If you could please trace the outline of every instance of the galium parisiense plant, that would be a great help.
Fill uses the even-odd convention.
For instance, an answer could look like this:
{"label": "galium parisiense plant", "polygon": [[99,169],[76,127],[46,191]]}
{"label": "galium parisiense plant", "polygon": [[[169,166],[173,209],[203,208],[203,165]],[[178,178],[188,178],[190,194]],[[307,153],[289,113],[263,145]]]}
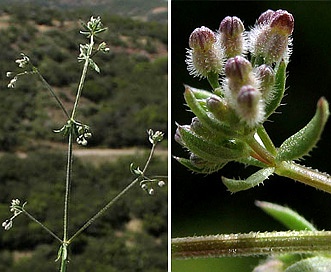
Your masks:
{"label": "galium parisiense plant", "polygon": [[96,45],[96,38],[103,32],[107,30],[102,24],[100,17],[91,17],[87,23],[82,23],[84,30],[79,32],[87,38],[88,42],[80,45],[80,53],[77,61],[83,63],[82,74],[77,88],[76,97],[73,107],[70,113],[66,109],[60,99],[40,73],[37,67],[32,64],[28,56],[22,53],[21,58],[16,60],[21,71],[19,73],[7,72],[7,76],[12,78],[7,87],[14,88],[18,79],[24,76],[29,76],[36,75],[54,98],[63,112],[67,120],[63,127],[53,132],[63,134],[68,140],[67,162],[65,186],[63,229],[63,236],[62,238],[35,218],[27,209],[27,202],[23,202],[18,199],[13,199],[10,206],[10,211],[13,215],[2,223],[5,230],[10,230],[13,226],[13,220],[22,213],[38,224],[59,242],[59,246],[58,255],[56,260],[60,261],[60,272],[68,271],[67,266],[69,260],[68,249],[73,240],[103,214],[137,184],[150,195],[154,194],[155,186],[163,187],[166,183],[158,177],[152,178],[145,175],[154,153],[156,145],[163,140],[164,133],[158,131],[154,132],[151,128],[147,132],[149,141],[152,145],[149,156],[143,168],[135,167],[132,162],[129,168],[135,177],[132,182],[112,199],[106,203],[106,205],[84,224],[72,235],[68,234],[70,196],[71,190],[74,140],[80,145],[86,146],[90,137],[93,137],[89,126],[76,120],[76,115],[86,76],[89,68],[98,73],[100,72],[99,66],[94,62],[93,57],[100,52],[107,53],[109,49],[104,41]]}
{"label": "galium parisiense plant", "polygon": [[[186,59],[187,69],[191,75],[200,78],[207,78],[212,90],[197,89],[186,85],[184,95],[187,105],[194,115],[190,125],[177,125],[175,140],[189,151],[189,158],[174,158],[193,172],[207,174],[220,170],[227,164],[233,161],[260,168],[247,179],[237,180],[223,177],[222,181],[231,193],[249,189],[262,183],[275,174],[293,179],[327,192],[331,194],[331,176],[297,163],[304,156],[309,154],[319,140],[329,115],[328,102],[322,96],[317,103],[316,113],[308,124],[276,148],[263,125],[276,110],[281,103],[286,87],[286,70],[292,51],[292,40],[291,35],[294,29],[294,17],[285,10],[266,10],[258,19],[254,27],[250,31],[246,31],[242,22],[238,17],[226,17],[221,21],[218,31],[215,32],[204,26],[195,29],[190,36]],[[256,205],[293,231],[283,232],[237,234],[176,238],[172,239],[172,258],[190,258],[236,256],[271,255],[264,263],[254,269],[255,272],[262,271],[331,271],[331,257],[325,254],[331,251],[330,239],[331,231],[319,231],[302,217],[288,208],[265,202],[256,202]]]}

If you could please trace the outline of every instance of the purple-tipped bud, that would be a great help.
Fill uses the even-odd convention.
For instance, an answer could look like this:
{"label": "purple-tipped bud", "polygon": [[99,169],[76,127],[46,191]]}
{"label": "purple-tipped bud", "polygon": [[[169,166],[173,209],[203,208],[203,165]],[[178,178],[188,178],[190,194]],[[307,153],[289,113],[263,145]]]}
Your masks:
{"label": "purple-tipped bud", "polygon": [[258,103],[259,100],[261,96],[261,94],[258,90],[253,87],[249,85],[246,85],[242,87],[238,95],[237,100],[239,106],[243,106],[250,110],[251,109],[255,107]]}
{"label": "purple-tipped bud", "polygon": [[270,23],[270,21],[273,15],[274,15],[274,11],[270,9],[262,13],[259,17],[257,21],[258,24],[266,24]]}
{"label": "purple-tipped bud", "polygon": [[239,18],[234,16],[235,17],[232,17],[228,16],[224,18],[220,24],[219,29],[221,45],[223,46],[225,50],[225,54],[227,58],[242,54],[244,50],[245,42],[244,35],[243,37],[244,30],[244,26],[242,22]]}
{"label": "purple-tipped bud", "polygon": [[270,21],[270,27],[273,29],[275,29],[280,32],[283,32],[284,35],[288,35],[288,36],[292,34],[294,27],[294,19],[292,15],[286,11],[282,10],[277,10],[274,14]]}
{"label": "purple-tipped bud", "polygon": [[260,82],[260,90],[262,94],[262,98],[264,99],[268,99],[271,94],[272,89],[275,83],[275,75],[274,70],[269,66],[264,64],[256,68],[256,75]]}
{"label": "purple-tipped bud", "polygon": [[261,99],[261,92],[252,86],[248,85],[244,85],[241,89],[237,97],[237,105],[235,109],[239,117],[246,123],[250,126],[254,126],[260,123],[264,116],[264,105]]}
{"label": "purple-tipped bud", "polygon": [[215,42],[216,44],[216,36],[214,32],[208,28],[203,26],[195,29],[191,34],[189,38],[189,45],[192,49],[201,50],[208,50]]}
{"label": "purple-tipped bud", "polygon": [[189,45],[191,49],[187,50],[187,56],[186,60],[187,68],[190,74],[190,75],[202,77],[206,77],[210,74],[218,74],[222,72],[224,52],[222,47],[219,43],[218,39],[213,31],[206,27],[203,26],[195,29],[190,36],[189,41]]}
{"label": "purple-tipped bud", "polygon": [[250,50],[253,54],[255,56],[263,59],[265,63],[270,64],[278,62],[283,58],[287,61],[291,53],[291,40],[290,35],[292,34],[294,27],[294,20],[293,15],[284,10],[279,10],[275,11],[269,10],[262,14],[257,21],[255,28],[251,31],[249,35],[250,41]]}
{"label": "purple-tipped bud", "polygon": [[237,81],[244,81],[252,71],[252,66],[250,62],[246,59],[245,58],[240,56],[236,56],[236,57],[228,59],[225,65],[225,73],[226,77]]}

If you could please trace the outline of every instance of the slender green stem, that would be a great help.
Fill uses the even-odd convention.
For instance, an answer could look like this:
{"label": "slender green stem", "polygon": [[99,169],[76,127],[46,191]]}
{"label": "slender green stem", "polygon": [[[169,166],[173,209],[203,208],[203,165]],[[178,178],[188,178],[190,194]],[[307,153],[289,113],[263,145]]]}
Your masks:
{"label": "slender green stem", "polygon": [[71,119],[74,119],[79,102],[80,97],[82,92],[86,76],[88,67],[89,67],[90,57],[91,56],[94,43],[93,35],[91,35],[90,40],[89,48],[84,64],[83,69],[78,87],[77,91],[76,98],[71,115]]}
{"label": "slender green stem", "polygon": [[[115,197],[110,201],[98,212],[81,227],[68,241],[68,244],[72,242],[72,240],[76,238],[79,234],[89,227],[93,222],[101,216],[112,206],[127,193],[130,189],[136,185],[139,180],[139,177],[137,177]],[[153,156],[155,149],[156,144],[153,144],[148,158],[142,171],[142,176],[144,176],[147,169]]]}
{"label": "slender green stem", "polygon": [[172,258],[176,259],[189,258],[225,257],[233,257],[276,254],[297,253],[325,253],[331,251],[331,231],[286,231],[282,232],[267,232],[263,233],[257,232],[253,232],[245,234],[225,234],[205,236],[178,238],[172,239]]}
{"label": "slender green stem", "polygon": [[289,162],[283,161],[277,165],[275,171],[278,175],[287,177],[298,181],[326,192],[331,193],[331,176],[325,173],[318,172],[318,170],[311,169],[293,162]]}
{"label": "slender green stem", "polygon": [[219,87],[220,87],[219,82],[219,76],[218,74],[214,72],[210,72],[207,77],[207,79],[210,85],[212,86],[213,90],[214,90]]}
{"label": "slender green stem", "polygon": [[273,143],[268,134],[263,126],[261,126],[257,129],[257,133],[263,143],[265,147],[272,155],[276,156],[277,152],[276,148]]}
{"label": "slender green stem", "polygon": [[[266,164],[270,166],[274,166],[275,162],[275,157],[254,138],[254,136],[249,136],[246,140],[247,144],[251,147],[252,151],[257,155],[255,158]],[[253,153],[252,156],[254,157]]]}
{"label": "slender green stem", "polygon": [[40,73],[38,69],[36,68],[34,68],[34,70],[37,74],[39,78],[47,89],[48,90],[49,90],[52,95],[56,100],[62,110],[68,119],[70,118],[69,114],[62,103],[58,96],[57,96],[52,88]]}
{"label": "slender green stem", "polygon": [[[72,129],[71,129],[68,136],[68,148],[67,159],[66,180],[65,191],[64,210],[63,231],[63,241],[62,243],[64,247],[67,243],[68,236],[69,214],[70,192],[71,184],[72,169],[73,159],[73,134]],[[60,271],[65,272],[68,259],[67,261],[67,256],[64,255],[66,254],[62,254]]]}
{"label": "slender green stem", "polygon": [[62,240],[52,231],[42,223],[33,216],[28,212],[24,209],[22,209],[22,212],[27,216],[33,221],[37,223],[39,225],[45,230],[52,236],[61,243],[62,243]]}

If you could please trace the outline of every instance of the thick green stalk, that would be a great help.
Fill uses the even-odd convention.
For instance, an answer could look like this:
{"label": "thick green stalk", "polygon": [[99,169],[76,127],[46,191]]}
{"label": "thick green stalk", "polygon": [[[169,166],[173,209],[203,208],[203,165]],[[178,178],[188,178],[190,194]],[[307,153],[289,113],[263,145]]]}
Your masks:
{"label": "thick green stalk", "polygon": [[176,259],[191,258],[224,257],[235,257],[261,255],[279,254],[285,254],[289,253],[293,254],[322,253],[330,252],[331,248],[331,231],[284,231],[282,232],[252,232],[244,234],[225,234],[205,236],[178,238],[172,239],[172,258]]}
{"label": "thick green stalk", "polygon": [[298,181],[326,192],[331,193],[331,176],[325,173],[318,172],[318,170],[315,170],[295,163],[291,161],[283,161],[277,165],[275,171],[278,175],[290,178]]}

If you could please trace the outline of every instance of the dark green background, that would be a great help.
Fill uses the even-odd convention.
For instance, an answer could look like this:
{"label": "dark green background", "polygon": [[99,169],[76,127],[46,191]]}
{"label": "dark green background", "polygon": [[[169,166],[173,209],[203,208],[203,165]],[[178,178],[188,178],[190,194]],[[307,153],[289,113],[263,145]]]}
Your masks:
{"label": "dark green background", "polygon": [[[293,53],[288,68],[289,74],[287,82],[288,89],[283,100],[284,105],[278,109],[279,114],[273,114],[265,126],[277,147],[288,137],[304,126],[314,114],[317,100],[322,96],[331,101],[330,87],[331,83],[330,48],[331,2],[285,2],[281,1],[273,2],[197,1],[171,1],[171,90],[172,136],[176,130],[175,122],[188,125],[193,116],[184,105],[183,92],[183,83],[200,88],[209,88],[207,81],[190,77],[186,69],[185,57],[189,34],[197,27],[206,26],[213,30],[217,30],[222,19],[226,16],[237,16],[243,20],[246,30],[253,25],[260,14],[268,9],[286,9],[295,17],[295,27],[293,35]],[[172,237],[195,235],[239,232],[281,230],[285,228],[267,216],[254,205],[254,200],[263,200],[289,206],[314,223],[320,229],[331,229],[331,219],[330,215],[331,199],[330,195],[289,179],[273,176],[262,186],[231,195],[221,182],[221,176],[243,178],[248,176],[256,169],[250,168],[245,169],[241,164],[231,163],[217,173],[208,176],[193,174],[173,160],[172,167]],[[258,257],[230,259],[181,260],[173,262],[172,271],[191,271],[251,271],[259,261]],[[300,163],[331,173],[329,155],[331,148],[330,143],[331,131],[328,123],[317,148]],[[187,156],[187,153],[173,140],[172,147],[172,154],[178,156]]]}

